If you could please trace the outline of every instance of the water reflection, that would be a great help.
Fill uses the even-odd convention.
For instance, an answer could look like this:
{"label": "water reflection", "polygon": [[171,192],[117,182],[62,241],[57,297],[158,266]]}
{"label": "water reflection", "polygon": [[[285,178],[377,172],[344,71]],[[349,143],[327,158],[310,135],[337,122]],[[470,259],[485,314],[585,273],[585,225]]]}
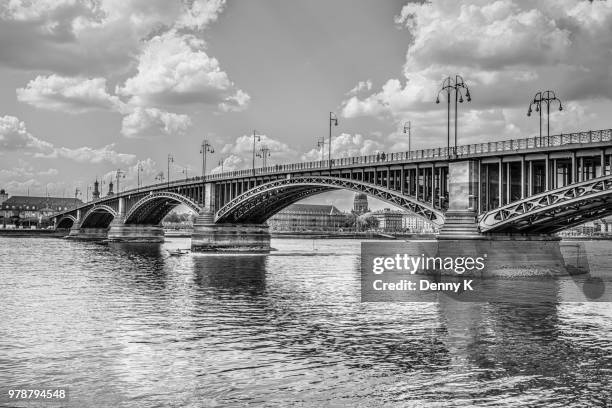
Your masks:
{"label": "water reflection", "polygon": [[[529,304],[469,303],[446,297],[435,303],[360,303],[359,241],[317,241],[317,257],[303,248],[303,240],[273,242],[279,253],[266,256],[169,255],[167,250],[188,245],[172,241],[156,247],[124,244],[104,246],[55,240],[37,241],[17,240],[0,244],[0,286],[3,302],[0,312],[0,383],[26,382],[34,384],[62,383],[71,385],[71,407],[226,406],[261,405],[272,406],[380,406],[391,405],[414,406],[605,406],[610,397],[609,380],[612,373],[612,312],[607,304],[559,304],[558,288],[519,283],[517,293],[534,301]],[[603,245],[594,263],[590,258],[591,272],[610,284],[612,256]],[[491,280],[491,289],[500,293],[508,289],[508,280]],[[18,260],[9,255],[18,248],[32,255]]]}
{"label": "water reflection", "polygon": [[262,295],[265,289],[266,283],[266,256],[257,255],[253,256],[247,255],[229,255],[225,256],[211,255],[195,255],[193,258],[193,270],[195,278],[195,283],[204,289],[219,289],[226,290],[230,292],[240,292],[247,293],[251,296],[255,296]]}

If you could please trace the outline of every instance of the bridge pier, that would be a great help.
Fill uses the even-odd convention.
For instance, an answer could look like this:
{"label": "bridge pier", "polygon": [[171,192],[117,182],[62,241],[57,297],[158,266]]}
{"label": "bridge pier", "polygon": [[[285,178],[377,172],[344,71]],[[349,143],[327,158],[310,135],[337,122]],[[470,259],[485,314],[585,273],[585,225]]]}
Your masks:
{"label": "bridge pier", "polygon": [[160,225],[146,224],[125,224],[121,221],[113,221],[108,230],[108,242],[115,242],[146,243],[164,243],[164,233],[163,229]]}
{"label": "bridge pier", "polygon": [[437,248],[438,256],[455,258],[468,257],[486,257],[485,268],[482,272],[482,277],[493,276],[515,277],[522,276],[550,276],[567,275],[567,271],[560,247],[560,238],[555,235],[483,233],[479,232],[476,210],[477,203],[479,199],[477,195],[479,179],[478,167],[475,161],[454,161],[449,163],[449,208],[445,215],[445,222],[437,238]]}
{"label": "bridge pier", "polygon": [[67,238],[77,240],[84,240],[99,241],[107,239],[108,228],[84,228],[74,225],[70,230]]}
{"label": "bridge pier", "polygon": [[214,224],[214,214],[211,212],[202,212],[195,222],[191,240],[191,248],[193,252],[233,252],[266,253],[271,250],[270,243],[270,236],[267,224],[231,224],[227,223],[219,224]]}

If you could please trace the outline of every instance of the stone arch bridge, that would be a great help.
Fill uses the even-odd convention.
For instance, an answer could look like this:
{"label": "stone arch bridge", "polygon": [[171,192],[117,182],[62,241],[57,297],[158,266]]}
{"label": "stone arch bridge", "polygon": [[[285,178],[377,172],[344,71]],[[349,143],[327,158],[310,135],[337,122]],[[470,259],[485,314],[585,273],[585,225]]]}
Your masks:
{"label": "stone arch bridge", "polygon": [[441,227],[440,239],[469,239],[497,234],[522,236],[549,235],[569,227],[612,214],[612,129],[466,145],[451,149],[439,148],[389,154],[342,158],[329,161],[306,162],[227,172],[151,185],[111,195],[53,215],[55,227],[70,229],[69,236],[74,238],[145,242],[163,242],[162,220],[174,207],[183,204],[198,214],[192,238],[192,249],[203,251],[228,250],[269,251],[269,237],[265,220],[292,203],[317,194],[339,189],[360,192],[399,207]]}

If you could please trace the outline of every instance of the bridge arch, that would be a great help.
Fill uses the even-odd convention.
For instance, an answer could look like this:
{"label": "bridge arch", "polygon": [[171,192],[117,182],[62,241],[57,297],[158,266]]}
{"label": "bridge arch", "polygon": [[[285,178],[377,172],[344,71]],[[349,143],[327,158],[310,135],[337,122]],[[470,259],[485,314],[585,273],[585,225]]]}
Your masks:
{"label": "bridge arch", "polygon": [[64,214],[59,220],[57,220],[56,228],[59,229],[68,229],[72,227],[76,222],[76,218],[73,216],[68,214]]}
{"label": "bridge arch", "polygon": [[326,176],[300,176],[277,180],[256,186],[235,198],[221,208],[215,215],[215,223],[248,223],[259,224],[264,222],[270,217],[289,205],[307,197],[328,191],[341,189],[364,193],[370,196],[402,208],[439,226],[444,223],[444,216],[442,212],[430,205],[395,191],[362,181]]}
{"label": "bridge arch", "polygon": [[117,213],[115,209],[107,205],[100,204],[94,206],[86,212],[82,219],[80,227],[83,228],[108,228],[113,220],[117,215]]}
{"label": "bridge arch", "polygon": [[125,224],[151,224],[156,225],[160,223],[166,215],[176,207],[182,204],[189,208],[197,214],[201,211],[201,206],[189,198],[180,194],[169,192],[152,192],[145,196],[133,205],[127,213],[125,219]]}
{"label": "bridge arch", "polygon": [[607,216],[612,214],[612,174],[574,184],[529,197],[525,199],[482,214],[479,218],[479,228],[481,232],[543,233],[548,234],[558,232],[586,222]]}

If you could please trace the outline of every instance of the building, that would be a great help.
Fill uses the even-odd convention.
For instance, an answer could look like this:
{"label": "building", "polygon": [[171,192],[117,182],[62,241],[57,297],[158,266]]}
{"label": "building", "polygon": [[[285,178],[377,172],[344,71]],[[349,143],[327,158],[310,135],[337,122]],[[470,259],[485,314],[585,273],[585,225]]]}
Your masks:
{"label": "building", "polygon": [[0,214],[2,226],[20,226],[24,225],[29,226],[42,224],[48,217],[57,212],[67,210],[82,204],[82,201],[76,198],[38,197],[28,196],[11,196],[0,204]]}
{"label": "building", "polygon": [[434,233],[438,232],[437,229],[432,223],[428,222],[422,218],[412,214],[408,213],[404,213],[402,220],[402,227],[406,232],[419,233]]}
{"label": "building", "polygon": [[365,213],[369,212],[367,195],[363,193],[356,193],[354,197],[354,200],[352,213],[356,215],[361,215]]}
{"label": "building", "polygon": [[292,204],[270,218],[267,222],[271,231],[334,231],[352,229],[352,223],[353,217],[349,214],[342,212],[332,205]]}
{"label": "building", "polygon": [[403,231],[403,218],[404,212],[396,210],[392,210],[388,208],[370,213],[372,217],[376,219],[378,223],[378,230],[385,232],[399,232]]}

